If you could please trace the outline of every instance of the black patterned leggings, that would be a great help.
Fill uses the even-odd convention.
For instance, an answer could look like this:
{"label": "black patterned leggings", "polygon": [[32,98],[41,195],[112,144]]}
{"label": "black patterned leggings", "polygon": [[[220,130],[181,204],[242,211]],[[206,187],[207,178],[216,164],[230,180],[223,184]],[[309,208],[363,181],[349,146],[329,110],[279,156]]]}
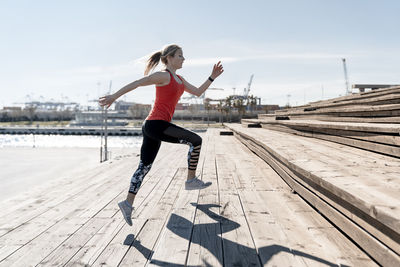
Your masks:
{"label": "black patterned leggings", "polygon": [[180,143],[189,145],[189,150],[187,158],[188,162],[188,170],[196,170],[199,158],[202,142],[202,138],[195,133],[163,120],[146,120],[142,126],[143,140],[141,148],[140,162],[138,167],[131,179],[129,192],[135,194],[137,193],[144,178],[150,170],[159,150],[162,141],[173,143]]}

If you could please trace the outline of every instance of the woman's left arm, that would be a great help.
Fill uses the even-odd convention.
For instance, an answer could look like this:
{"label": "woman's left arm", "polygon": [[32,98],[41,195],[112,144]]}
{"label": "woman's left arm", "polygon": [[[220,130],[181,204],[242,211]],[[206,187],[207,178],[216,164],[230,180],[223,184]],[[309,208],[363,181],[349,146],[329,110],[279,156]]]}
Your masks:
{"label": "woman's left arm", "polygon": [[[208,88],[211,85],[212,81],[210,81],[207,77],[207,80],[198,88],[188,82],[184,79],[182,78],[184,84],[185,90],[185,91],[189,93],[197,96],[201,96]],[[223,67],[220,60],[219,62],[218,62],[218,63],[214,65],[210,78],[214,80],[220,75],[224,72]]]}

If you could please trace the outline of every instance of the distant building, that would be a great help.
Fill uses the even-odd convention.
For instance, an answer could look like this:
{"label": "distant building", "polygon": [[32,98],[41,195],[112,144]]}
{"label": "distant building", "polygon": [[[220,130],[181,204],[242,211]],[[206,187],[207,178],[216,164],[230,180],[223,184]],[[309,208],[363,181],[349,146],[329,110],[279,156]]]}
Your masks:
{"label": "distant building", "polygon": [[280,109],[279,105],[261,105],[256,109],[260,109],[264,111],[266,112],[264,113],[275,113],[273,112]]}
{"label": "distant building", "polygon": [[131,118],[136,119],[144,119],[147,117],[151,110],[152,106],[149,104],[133,104],[129,109],[127,113]]}
{"label": "distant building", "polygon": [[177,103],[175,110],[185,110],[186,109],[184,105],[186,104],[183,103]]}
{"label": "distant building", "polygon": [[[100,111],[87,111],[85,112],[77,112],[75,115],[75,120],[71,122],[71,125],[78,126],[101,126],[103,122],[104,114]],[[124,126],[128,124],[127,120],[129,116],[116,112],[118,111],[109,111],[107,112],[108,118],[108,125],[111,126]]]}
{"label": "distant building", "polygon": [[115,111],[120,111],[127,112],[130,108],[131,107],[135,105],[138,105],[134,102],[118,101],[115,104]]}
{"label": "distant building", "polygon": [[48,110],[55,111],[67,111],[65,110],[75,111],[79,110],[79,104],[75,102],[56,102],[48,101],[44,102],[38,101],[33,101],[29,102],[24,102],[25,108],[34,108],[38,111],[50,111]]}
{"label": "distant building", "polygon": [[20,107],[3,107],[3,111],[9,111],[13,112],[16,111],[22,111],[22,108]]}

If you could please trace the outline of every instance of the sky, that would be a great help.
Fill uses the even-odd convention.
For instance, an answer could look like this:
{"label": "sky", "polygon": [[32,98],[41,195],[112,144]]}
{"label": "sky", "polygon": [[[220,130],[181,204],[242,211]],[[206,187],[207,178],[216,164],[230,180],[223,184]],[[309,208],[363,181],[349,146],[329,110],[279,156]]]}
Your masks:
{"label": "sky", "polygon": [[[45,1],[0,0],[0,88],[1,92],[0,107],[17,105],[30,100],[45,101],[74,101],[83,105],[142,77],[146,60],[151,54],[162,49],[164,45],[175,43],[181,46],[186,59],[181,70],[176,71],[193,85],[200,86],[211,73],[213,64],[221,60],[225,71],[211,86],[225,90],[207,90],[205,96],[214,99],[224,98],[232,93],[242,94],[254,74],[249,93],[261,98],[263,104],[300,105],[313,101],[337,97],[346,93],[342,58],[346,58],[349,80],[350,84],[400,84],[400,21],[399,17],[400,1],[343,0],[265,1],[208,0],[156,1],[91,0]],[[156,96],[154,86],[140,87],[120,98],[123,100],[151,104]],[[184,99],[190,95],[185,92]]]}

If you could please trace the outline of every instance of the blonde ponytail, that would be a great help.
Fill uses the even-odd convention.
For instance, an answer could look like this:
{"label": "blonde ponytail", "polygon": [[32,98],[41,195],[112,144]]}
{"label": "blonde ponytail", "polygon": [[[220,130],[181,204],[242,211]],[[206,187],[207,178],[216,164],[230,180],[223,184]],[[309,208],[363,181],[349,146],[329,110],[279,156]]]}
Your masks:
{"label": "blonde ponytail", "polygon": [[144,75],[146,75],[153,69],[158,65],[161,58],[162,52],[160,51],[155,53],[148,59],[148,62],[146,68],[144,72]]}
{"label": "blonde ponytail", "polygon": [[173,44],[171,45],[165,46],[162,50],[155,53],[149,58],[147,62],[148,62],[144,72],[144,75],[146,75],[158,65],[160,60],[166,65],[167,63],[167,57],[170,56],[174,57],[176,52],[178,49],[182,49],[177,45]]}

